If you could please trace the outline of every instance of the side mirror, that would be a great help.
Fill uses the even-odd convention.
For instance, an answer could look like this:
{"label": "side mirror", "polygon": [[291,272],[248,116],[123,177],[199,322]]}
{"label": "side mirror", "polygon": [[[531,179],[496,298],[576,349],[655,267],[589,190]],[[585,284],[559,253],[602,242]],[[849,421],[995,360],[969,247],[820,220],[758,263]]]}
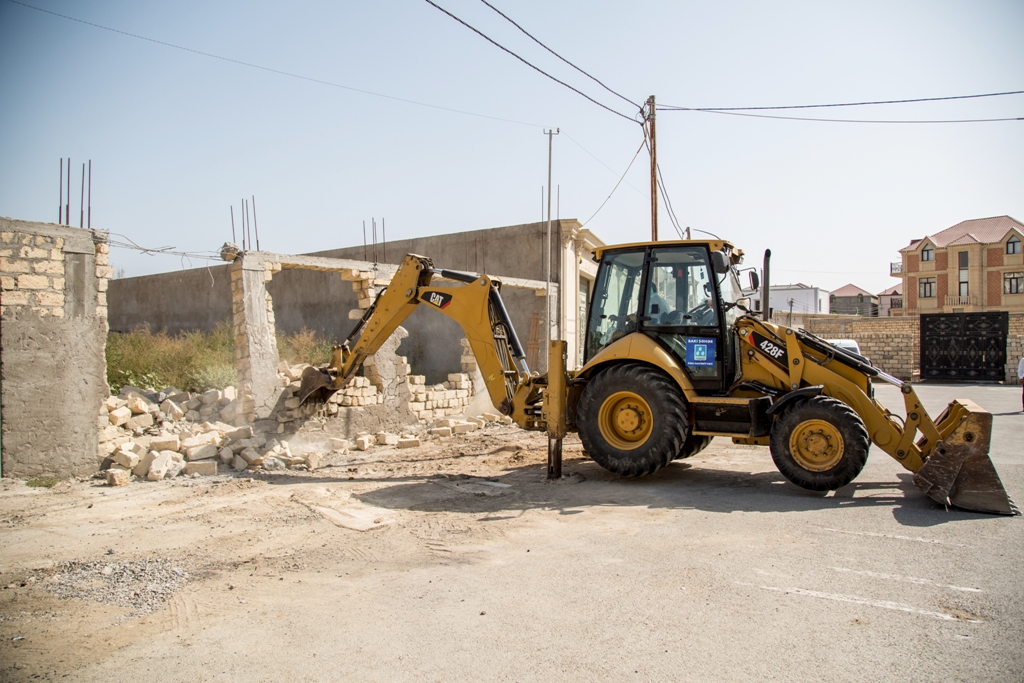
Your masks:
{"label": "side mirror", "polygon": [[730,265],[728,256],[722,251],[715,251],[711,253],[713,269],[718,274],[724,274],[729,271]]}
{"label": "side mirror", "polygon": [[759,289],[760,285],[760,279],[757,273],[753,270],[748,273],[749,277],[750,289],[753,291]]}

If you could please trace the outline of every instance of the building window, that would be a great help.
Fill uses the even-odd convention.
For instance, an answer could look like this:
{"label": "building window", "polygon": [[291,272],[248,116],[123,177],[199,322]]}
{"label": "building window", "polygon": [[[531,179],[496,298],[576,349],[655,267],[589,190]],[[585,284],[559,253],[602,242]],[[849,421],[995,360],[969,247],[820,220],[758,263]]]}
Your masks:
{"label": "building window", "polygon": [[1010,272],[1004,274],[1004,294],[1017,294],[1024,293],[1024,272]]}
{"label": "building window", "polygon": [[1015,235],[1010,237],[1006,244],[1006,254],[1018,254],[1022,253],[1022,249],[1021,240]]}
{"label": "building window", "polygon": [[959,296],[964,297],[969,296],[969,253],[965,251],[958,253],[959,268],[958,270]]}
{"label": "building window", "polygon": [[863,295],[864,294],[859,294],[858,293],[857,298],[858,303],[863,303],[864,298]]}
{"label": "building window", "polygon": [[935,298],[935,278],[921,278],[919,281],[919,298]]}
{"label": "building window", "polygon": [[934,253],[931,246],[927,246],[922,249],[921,254],[921,261],[932,261],[934,257]]}

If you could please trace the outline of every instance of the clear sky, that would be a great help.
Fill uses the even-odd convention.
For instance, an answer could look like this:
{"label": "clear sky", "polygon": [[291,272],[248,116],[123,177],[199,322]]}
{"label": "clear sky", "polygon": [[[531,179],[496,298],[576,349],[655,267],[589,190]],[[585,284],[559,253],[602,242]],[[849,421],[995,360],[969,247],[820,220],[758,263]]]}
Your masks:
{"label": "clear sky", "polygon": [[[603,202],[642,142],[641,126],[607,112],[527,67],[421,0],[253,2],[25,0],[28,4],[152,39],[362,90],[482,115],[465,115],[306,81],[133,38],[0,0],[0,216],[56,222],[60,157],[72,157],[74,225],[78,224],[81,162],[93,159],[93,225],[149,246],[211,252],[231,237],[229,207],[254,194],[262,249],[298,253],[362,243],[362,221],[385,218],[389,239],[540,221],[542,188],[547,176],[547,127],[562,128],[554,143],[554,182],[560,186],[560,217],[587,220]],[[708,113],[658,112],[658,158],[680,223],[729,238],[758,262],[764,247],[773,249],[773,282],[804,282],[832,290],[850,282],[875,292],[896,283],[887,268],[909,241],[970,218],[1007,214],[1024,221],[1024,122],[913,125],[851,124],[754,119]],[[635,103],[655,94],[659,104],[699,107],[764,106],[944,96],[1024,89],[1024,3],[1018,1],[744,2],[492,0],[498,7],[546,44]],[[478,0],[436,0],[441,5],[540,67],[631,117],[632,107],[551,56]],[[879,119],[946,119],[1024,116],[1024,95],[954,102],[787,112],[821,117]],[[617,191],[587,226],[610,244],[649,236],[648,161],[642,153]],[[112,262],[130,276],[205,263],[115,249]],[[667,216],[661,214],[661,237],[674,235]]]}

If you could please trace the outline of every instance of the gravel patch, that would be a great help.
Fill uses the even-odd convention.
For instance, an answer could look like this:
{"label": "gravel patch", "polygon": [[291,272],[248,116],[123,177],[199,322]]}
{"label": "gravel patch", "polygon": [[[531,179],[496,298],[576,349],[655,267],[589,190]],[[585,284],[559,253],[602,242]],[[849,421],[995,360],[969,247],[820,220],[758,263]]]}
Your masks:
{"label": "gravel patch", "polygon": [[162,559],[146,559],[133,561],[70,561],[58,565],[55,573],[45,586],[47,591],[62,599],[85,599],[132,609],[138,614],[148,614],[162,607],[164,602],[171,597],[187,583],[190,577],[184,562]]}

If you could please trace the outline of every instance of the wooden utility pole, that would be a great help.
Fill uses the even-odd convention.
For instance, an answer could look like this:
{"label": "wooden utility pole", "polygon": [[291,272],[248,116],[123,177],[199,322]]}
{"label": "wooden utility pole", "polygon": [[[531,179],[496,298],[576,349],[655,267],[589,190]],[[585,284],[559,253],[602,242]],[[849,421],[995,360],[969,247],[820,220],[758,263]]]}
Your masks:
{"label": "wooden utility pole", "polygon": [[655,130],[655,98],[652,94],[648,99],[646,105],[647,110],[645,119],[646,133],[648,137],[650,154],[651,182],[651,241],[658,241],[658,196],[657,173],[656,141]]}
{"label": "wooden utility pole", "polygon": [[[545,257],[545,273],[546,289],[545,304],[547,313],[545,320],[547,331],[545,337],[545,365],[548,366],[550,354],[549,349],[551,338],[552,321],[551,298],[551,258],[552,254],[551,237],[551,197],[550,188],[552,180],[552,168],[553,136],[560,133],[560,128],[553,131],[547,129],[543,133],[549,137],[548,172],[547,195],[547,215]],[[559,293],[563,284],[560,278],[559,285]],[[557,242],[561,244],[560,235]],[[560,316],[560,311],[555,314]],[[561,253],[558,257],[561,261]],[[561,336],[561,328],[558,332]]]}

